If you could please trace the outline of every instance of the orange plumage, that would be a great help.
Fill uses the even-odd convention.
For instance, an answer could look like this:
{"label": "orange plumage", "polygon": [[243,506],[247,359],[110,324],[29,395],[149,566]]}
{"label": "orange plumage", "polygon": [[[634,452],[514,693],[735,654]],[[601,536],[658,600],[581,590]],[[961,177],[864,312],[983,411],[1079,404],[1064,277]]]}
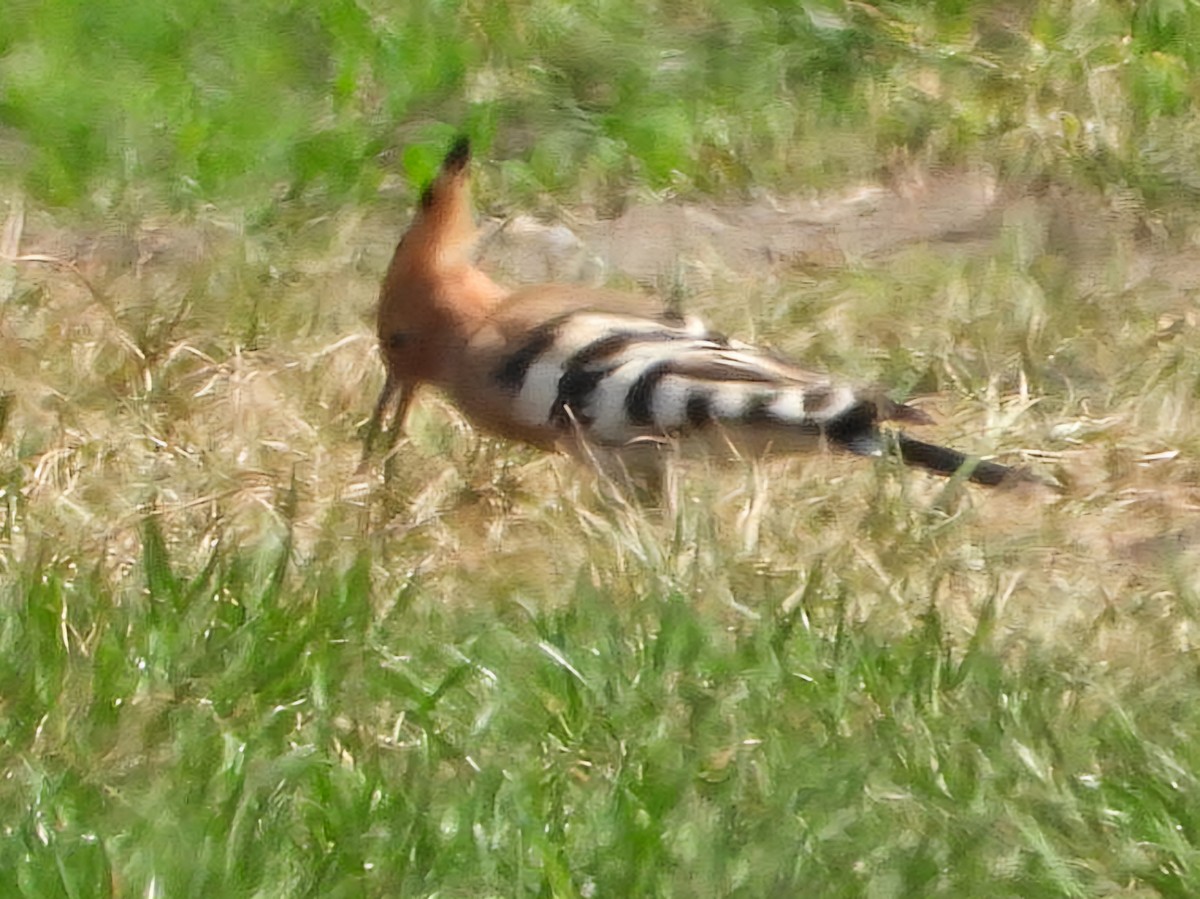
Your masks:
{"label": "orange plumage", "polygon": [[[888,419],[921,423],[925,414],[871,391],[846,385],[788,363],[767,352],[714,333],[697,320],[667,316],[643,298],[608,290],[555,283],[507,290],[473,265],[470,255],[476,235],[470,203],[468,141],[456,141],[432,184],[426,189],[412,225],[399,242],[382,286],[378,311],[378,334],[387,377],[366,432],[366,456],[394,405],[392,433],[398,433],[416,387],[426,383],[445,390],[473,423],[494,433],[550,449],[624,454],[675,438],[728,445],[751,451],[794,451],[825,444],[861,455],[881,455],[890,442],[877,424]],[[993,486],[1021,473],[1005,466],[980,460],[896,432],[891,439],[904,462],[947,475],[963,469],[971,480]]]}

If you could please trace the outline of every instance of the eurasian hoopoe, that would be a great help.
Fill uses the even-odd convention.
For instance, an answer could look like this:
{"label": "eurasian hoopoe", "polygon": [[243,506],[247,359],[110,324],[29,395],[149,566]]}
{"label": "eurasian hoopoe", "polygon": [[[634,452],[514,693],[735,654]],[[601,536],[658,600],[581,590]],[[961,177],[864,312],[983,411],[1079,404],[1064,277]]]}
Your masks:
{"label": "eurasian hoopoe", "polygon": [[[396,408],[390,435],[394,442],[416,388],[424,382],[445,390],[471,421],[494,433],[543,447],[589,454],[598,449],[620,455],[633,447],[698,436],[742,451],[801,450],[824,443],[863,456],[883,455],[890,441],[877,425],[882,420],[926,422],[924,413],[872,391],[844,385],[792,365],[767,352],[709,331],[702,322],[647,311],[645,299],[604,289],[553,284],[506,290],[476,267],[470,257],[476,235],[469,195],[469,141],[461,137],[448,153],[435,180],[425,189],[414,221],[397,246],[382,286],[378,311],[378,333],[387,377],[366,432],[364,459],[393,403]],[[1024,473],[896,432],[891,439],[904,462],[948,475],[964,469],[971,481],[992,486]]]}

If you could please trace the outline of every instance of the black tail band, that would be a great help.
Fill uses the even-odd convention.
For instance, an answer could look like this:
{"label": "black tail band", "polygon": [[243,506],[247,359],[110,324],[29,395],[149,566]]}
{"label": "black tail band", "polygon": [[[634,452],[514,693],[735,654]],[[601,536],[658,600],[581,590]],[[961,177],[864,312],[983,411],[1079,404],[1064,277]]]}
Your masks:
{"label": "black tail band", "polygon": [[[1022,471],[997,463],[981,460],[950,448],[924,442],[900,432],[894,434],[894,442],[904,463],[951,477],[963,469],[969,481],[988,486],[996,486],[1006,481],[1024,479],[1028,477]],[[863,401],[852,406],[824,425],[823,430],[825,437],[833,444],[858,455],[875,456],[884,453],[889,441],[877,426],[878,415],[877,406],[872,402]]]}
{"label": "black tail band", "polygon": [[968,480],[988,486],[996,486],[1013,477],[1016,471],[1008,466],[975,458],[949,448],[920,441],[901,433],[896,436],[897,445],[903,462],[946,475],[952,475],[969,466]]}

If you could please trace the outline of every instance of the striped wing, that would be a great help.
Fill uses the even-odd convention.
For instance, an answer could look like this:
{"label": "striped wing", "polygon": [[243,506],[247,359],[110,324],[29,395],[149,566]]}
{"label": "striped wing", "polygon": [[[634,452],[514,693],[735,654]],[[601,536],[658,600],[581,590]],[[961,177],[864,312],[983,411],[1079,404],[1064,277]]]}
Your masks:
{"label": "striped wing", "polygon": [[[501,359],[491,376],[509,398],[511,416],[527,428],[553,428],[565,433],[578,428],[589,440],[602,445],[621,445],[640,438],[683,435],[719,424],[726,430],[780,431],[811,438],[864,401],[855,390],[787,364],[762,351],[711,332],[699,320],[689,319],[677,324],[652,318],[583,310],[560,315],[525,333]],[[877,412],[870,410],[868,427],[873,426]]]}

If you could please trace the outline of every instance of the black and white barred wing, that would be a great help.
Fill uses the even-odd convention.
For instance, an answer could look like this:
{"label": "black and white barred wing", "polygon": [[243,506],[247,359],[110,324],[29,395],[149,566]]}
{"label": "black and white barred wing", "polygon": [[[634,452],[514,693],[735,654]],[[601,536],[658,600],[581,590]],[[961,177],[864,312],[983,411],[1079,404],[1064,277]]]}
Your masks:
{"label": "black and white barred wing", "polygon": [[[553,427],[564,432],[575,430],[597,445],[622,445],[638,439],[679,436],[716,427],[735,435],[740,432],[808,440],[816,437],[864,402],[856,390],[786,364],[753,347],[726,340],[694,319],[675,324],[654,319],[585,311],[562,315],[529,332],[504,355],[493,376],[511,398],[512,416],[525,427]],[[873,408],[866,414],[871,428],[879,412]]]}

